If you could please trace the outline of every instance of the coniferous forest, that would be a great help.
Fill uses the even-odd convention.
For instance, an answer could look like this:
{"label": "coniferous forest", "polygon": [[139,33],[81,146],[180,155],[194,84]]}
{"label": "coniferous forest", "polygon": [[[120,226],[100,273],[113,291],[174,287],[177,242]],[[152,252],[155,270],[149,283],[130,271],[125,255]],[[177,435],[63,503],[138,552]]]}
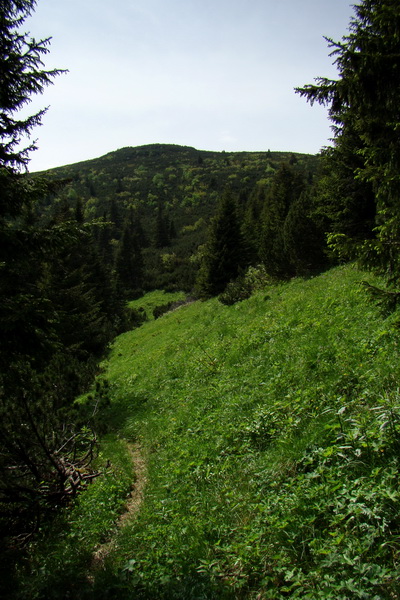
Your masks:
{"label": "coniferous forest", "polygon": [[[323,77],[294,90],[307,101],[328,107],[333,143],[315,156],[290,152],[217,152],[166,144],[122,148],[92,160],[35,173],[29,172],[29,158],[36,145],[29,141],[46,110],[23,118],[21,110],[64,74],[62,70],[45,70],[42,59],[50,50],[50,39],[36,40],[24,33],[37,0],[8,0],[0,5],[0,528],[2,539],[1,594],[11,598],[205,598],[400,599],[399,451],[400,447],[399,363],[400,235],[400,0],[362,0],[356,5],[347,36],[326,43],[339,73],[334,81]],[[141,489],[127,526],[119,524],[128,496]]]}

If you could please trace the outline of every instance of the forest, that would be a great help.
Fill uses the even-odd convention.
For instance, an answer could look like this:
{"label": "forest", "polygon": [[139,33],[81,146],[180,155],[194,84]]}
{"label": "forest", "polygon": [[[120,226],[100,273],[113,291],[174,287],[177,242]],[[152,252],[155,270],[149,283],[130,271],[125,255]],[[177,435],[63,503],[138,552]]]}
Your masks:
{"label": "forest", "polygon": [[[0,5],[0,532],[2,539],[0,589],[4,598],[238,598],[343,598],[400,599],[399,492],[400,407],[398,393],[400,189],[399,93],[400,79],[400,0],[363,0],[355,6],[348,34],[340,41],[326,40],[339,74],[335,81],[322,77],[293,91],[309,101],[327,106],[333,133],[332,145],[313,155],[285,152],[215,152],[169,144],[121,148],[98,158],[37,173],[29,173],[29,157],[36,147],[30,138],[46,111],[23,117],[21,110],[64,72],[42,67],[51,40],[35,40],[23,31],[37,0],[10,0]],[[124,528],[117,524],[134,487],[142,489],[133,521]]]}
{"label": "forest", "polygon": [[[191,292],[195,286],[210,223],[225,195],[230,195],[238,228],[237,239],[231,239],[229,243],[245,247],[246,257],[242,267],[264,261],[262,242],[265,235],[253,230],[267,220],[266,212],[267,194],[276,200],[279,194],[281,206],[276,208],[284,225],[291,203],[310,187],[318,168],[317,156],[278,152],[208,152],[180,146],[155,144],[136,148],[123,148],[100,158],[50,170],[45,175],[59,188],[56,194],[44,199],[39,209],[39,219],[50,218],[56,212],[69,220],[78,210],[84,222],[99,221],[95,242],[97,250],[127,294],[132,296],[158,288],[172,291],[183,290]],[[303,269],[316,269],[322,257],[309,257],[303,259],[311,261],[308,267],[305,263]],[[295,269],[288,259],[284,273],[288,274]],[[125,245],[131,246],[128,251],[124,250]]]}

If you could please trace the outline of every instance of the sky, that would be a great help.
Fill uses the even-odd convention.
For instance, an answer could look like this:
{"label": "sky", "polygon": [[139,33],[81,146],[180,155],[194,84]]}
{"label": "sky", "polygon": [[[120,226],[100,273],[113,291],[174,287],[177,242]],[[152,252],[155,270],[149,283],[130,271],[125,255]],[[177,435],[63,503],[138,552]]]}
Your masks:
{"label": "sky", "polygon": [[36,11],[24,22],[23,29],[37,39],[52,37],[50,51],[45,60],[46,68],[68,69],[68,73],[58,76],[42,95],[34,97],[27,110],[29,115],[41,108],[49,106],[40,126],[32,133],[40,149],[31,154],[30,171],[42,170],[98,157],[122,147],[159,143],[181,144],[202,150],[227,151],[288,151],[314,154],[329,143],[332,135],[326,109],[317,105],[311,106],[294,91],[295,87],[310,83],[318,76],[335,78],[337,73],[324,35],[339,42],[347,33],[353,10],[351,1],[345,0],[38,0]]}

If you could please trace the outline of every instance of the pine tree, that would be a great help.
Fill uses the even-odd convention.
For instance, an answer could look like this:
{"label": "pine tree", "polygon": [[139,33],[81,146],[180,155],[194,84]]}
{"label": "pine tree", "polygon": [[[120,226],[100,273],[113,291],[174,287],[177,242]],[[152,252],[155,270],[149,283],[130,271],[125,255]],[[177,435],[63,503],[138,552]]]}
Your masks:
{"label": "pine tree", "polygon": [[284,250],[289,262],[294,275],[299,276],[306,276],[319,271],[328,264],[327,257],[324,251],[325,247],[324,235],[313,218],[312,213],[313,209],[310,192],[303,192],[291,205],[285,220],[283,230],[283,236]]}
{"label": "pine tree", "polygon": [[350,142],[335,148],[330,148],[323,151],[320,161],[320,173],[313,185],[313,189],[315,210],[324,232],[329,235],[342,234],[356,242],[374,238],[376,207],[375,195],[371,183],[359,179],[354,176],[361,164],[361,160],[357,153],[353,154],[355,146]]}
{"label": "pine tree", "polygon": [[31,99],[32,94],[41,93],[61,70],[46,71],[42,69],[42,57],[48,53],[49,39],[37,41],[18,31],[35,7],[36,0],[9,1],[0,3],[0,297],[0,333],[3,341],[0,352],[0,369],[4,369],[13,356],[28,352],[37,357],[46,352],[50,344],[44,341],[51,339],[51,335],[44,335],[44,328],[50,331],[51,326],[45,316],[47,303],[41,296],[37,283],[41,273],[41,261],[46,243],[57,243],[57,231],[53,236],[29,226],[28,220],[21,220],[24,214],[32,214],[32,205],[47,188],[46,182],[39,180],[29,180],[20,173],[27,167],[30,152],[37,147],[34,142],[21,149],[24,138],[29,137],[34,127],[40,123],[46,110],[41,110],[29,117],[20,117],[19,112]]}
{"label": "pine tree", "polygon": [[[20,118],[16,116],[25,105],[31,101],[31,95],[41,93],[47,85],[51,84],[54,77],[63,71],[57,70],[46,71],[42,69],[42,57],[48,53],[49,38],[38,41],[19,32],[20,27],[35,8],[37,0],[9,0],[1,3],[0,10],[0,158],[0,167],[5,168],[8,173],[17,171],[28,164],[30,151],[37,149],[34,142],[21,150],[19,146],[23,138],[30,135],[34,127],[38,126],[47,109],[40,110],[32,116]],[[19,208],[18,204],[14,204],[14,198],[2,198],[2,215],[6,209],[11,212]]]}
{"label": "pine tree", "polygon": [[102,218],[102,225],[98,229],[96,233],[96,241],[97,245],[98,253],[103,263],[108,266],[112,266],[114,262],[114,256],[112,244],[113,237],[112,234],[112,226],[109,219],[106,211],[104,211]]}
{"label": "pine tree", "polygon": [[[400,122],[399,98],[400,92],[400,0],[363,0],[354,7],[355,14],[351,21],[348,35],[339,42],[327,39],[338,70],[338,79],[318,78],[315,83],[296,90],[312,103],[316,101],[328,106],[334,132],[334,146],[330,152],[334,181],[339,179],[342,189],[347,183],[348,194],[345,207],[354,225],[346,232],[346,222],[334,239],[337,249],[348,250],[348,256],[357,256],[363,264],[386,274],[390,285],[397,286],[400,275],[400,256],[398,249],[400,242],[400,140],[398,131]],[[374,225],[373,238],[368,231],[363,240],[357,229],[352,209],[354,205],[358,214],[362,209],[362,186],[368,190],[367,201],[364,205],[369,218],[372,207],[374,214]],[[344,163],[341,157],[346,157],[349,168],[347,178],[343,181]],[[365,221],[361,226],[361,232],[365,227]]]}
{"label": "pine tree", "polygon": [[[89,232],[82,231],[76,238],[72,240],[61,249],[48,261],[47,270],[47,276],[42,286],[47,298],[51,301],[52,309],[57,316],[54,322],[54,331],[65,353],[74,355],[82,361],[86,361],[92,356],[100,356],[110,339],[108,335],[106,323],[106,316],[102,309],[102,299],[96,288],[92,267],[93,251]],[[86,253],[82,253],[82,247],[86,247]]]}
{"label": "pine tree", "polygon": [[84,221],[84,217],[82,199],[78,197],[76,201],[75,208],[75,213],[74,215],[76,222],[82,224]]}
{"label": "pine tree", "polygon": [[284,236],[284,224],[289,210],[294,201],[298,199],[305,186],[302,178],[289,164],[282,164],[274,176],[272,184],[267,194],[262,215],[261,256],[266,269],[269,274],[278,277],[284,277],[293,273],[290,261],[285,251]]}
{"label": "pine tree", "polygon": [[0,4],[0,304],[0,333],[2,341],[0,348],[0,504],[9,508],[0,512],[1,530],[6,520],[6,529],[10,535],[22,517],[31,520],[48,504],[57,504],[76,492],[91,476],[88,468],[95,438],[80,432],[75,423],[63,418],[59,410],[71,396],[70,376],[79,377],[71,366],[69,349],[63,340],[61,311],[66,315],[65,304],[57,304],[52,283],[54,266],[65,250],[79,240],[80,225],[60,219],[48,227],[35,220],[34,203],[48,193],[51,185],[43,179],[29,178],[21,172],[27,168],[30,152],[35,149],[35,142],[20,150],[20,143],[42,119],[45,109],[29,117],[19,117],[18,112],[31,100],[31,96],[42,92],[61,71],[42,70],[42,58],[48,51],[49,39],[37,41],[18,31],[37,4],[35,0],[9,0]]}
{"label": "pine tree", "polygon": [[170,242],[171,225],[169,217],[166,213],[161,202],[160,202],[157,209],[156,221],[155,232],[155,239],[154,243],[156,248],[162,248],[168,246]]}
{"label": "pine tree", "polygon": [[[0,352],[0,363],[9,361],[14,354],[28,351],[27,344],[36,356],[40,355],[39,349],[45,346],[43,328],[52,329],[46,317],[46,300],[42,298],[37,284],[41,274],[41,262],[47,245],[58,243],[59,232],[43,231],[21,219],[24,214],[31,213],[31,205],[47,190],[47,183],[42,180],[31,180],[21,175],[20,171],[28,165],[30,151],[36,148],[33,142],[23,149],[18,148],[23,139],[30,135],[34,126],[40,123],[46,110],[42,110],[29,117],[19,118],[18,113],[31,99],[32,94],[41,93],[61,71],[57,70],[49,71],[42,70],[42,56],[48,52],[49,39],[37,41],[18,31],[35,7],[36,0],[3,1],[0,5],[0,241],[0,330],[6,342],[2,347],[4,355]],[[18,344],[25,337],[25,344]]]}
{"label": "pine tree", "polygon": [[143,281],[143,259],[139,239],[140,232],[137,230],[132,210],[125,223],[116,257],[115,268],[119,284],[126,295],[134,297],[141,293],[141,288]]}
{"label": "pine tree", "polygon": [[112,223],[111,230],[111,236],[116,239],[120,239],[122,224],[122,219],[118,205],[116,200],[113,197],[110,204],[109,216],[110,214],[110,222]]}
{"label": "pine tree", "polygon": [[261,254],[260,241],[262,237],[262,233],[261,216],[266,200],[265,190],[264,186],[257,186],[257,188],[247,201],[244,210],[244,215],[241,228],[246,255],[249,264],[255,266],[261,262]]}
{"label": "pine tree", "polygon": [[239,221],[237,215],[237,204],[231,193],[226,192],[219,203],[216,214],[211,222],[196,286],[198,294],[202,297],[210,297],[215,296],[223,292],[229,282],[237,278],[242,268],[246,267],[246,260],[242,235]]}

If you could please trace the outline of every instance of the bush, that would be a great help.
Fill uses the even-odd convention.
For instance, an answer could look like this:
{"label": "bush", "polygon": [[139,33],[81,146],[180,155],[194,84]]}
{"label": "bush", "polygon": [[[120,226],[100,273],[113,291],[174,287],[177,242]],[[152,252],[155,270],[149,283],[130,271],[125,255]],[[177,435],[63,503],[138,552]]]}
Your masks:
{"label": "bush", "polygon": [[228,284],[223,293],[218,296],[218,300],[223,304],[228,305],[232,305],[237,302],[242,301],[248,298],[256,291],[262,289],[271,282],[271,278],[266,272],[264,267],[262,265],[255,267],[249,267],[247,271],[236,279]]}

